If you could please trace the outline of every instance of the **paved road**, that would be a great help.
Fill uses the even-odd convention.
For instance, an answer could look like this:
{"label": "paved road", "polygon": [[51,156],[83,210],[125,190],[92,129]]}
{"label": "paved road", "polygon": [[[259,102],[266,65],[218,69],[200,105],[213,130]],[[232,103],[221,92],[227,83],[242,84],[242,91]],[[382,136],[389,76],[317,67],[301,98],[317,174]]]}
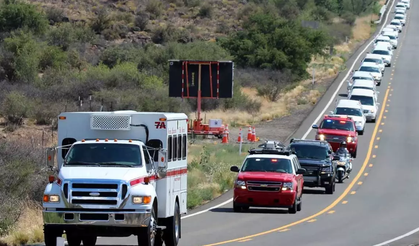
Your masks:
{"label": "paved road", "polygon": [[[419,84],[416,80],[419,63],[417,46],[419,42],[419,29],[415,25],[419,20],[419,4],[412,1],[412,8],[408,11],[409,19],[399,41],[399,47],[395,52],[392,68],[387,68],[381,85],[379,97],[381,114],[376,123],[367,124],[365,132],[360,138],[357,158],[354,163],[353,176],[342,184],[337,184],[335,195],[326,195],[321,189],[310,189],[305,192],[302,211],[296,214],[287,214],[285,210],[265,209],[251,209],[245,213],[233,213],[231,202],[219,207],[198,215],[182,219],[182,237],[180,245],[184,246],[211,245],[255,245],[334,246],[372,246],[403,234],[419,226],[419,214],[417,210],[419,199],[418,179],[419,167],[415,162],[416,156],[416,144],[419,139],[419,132],[414,130],[419,122],[419,97],[415,95],[419,90]],[[322,111],[332,96],[338,85],[334,84],[296,133],[295,137],[302,137],[309,127]],[[136,245],[136,237],[127,238],[99,238],[98,245]],[[388,244],[392,246],[409,245],[419,243],[419,235],[413,235],[405,239]],[[199,209],[202,210],[228,200],[232,197],[232,193],[228,192],[217,200]],[[314,139],[314,132],[310,132],[307,138]],[[333,110],[333,102],[326,112]],[[344,85],[340,91],[343,95],[346,86]],[[356,67],[360,66],[358,61]]]}

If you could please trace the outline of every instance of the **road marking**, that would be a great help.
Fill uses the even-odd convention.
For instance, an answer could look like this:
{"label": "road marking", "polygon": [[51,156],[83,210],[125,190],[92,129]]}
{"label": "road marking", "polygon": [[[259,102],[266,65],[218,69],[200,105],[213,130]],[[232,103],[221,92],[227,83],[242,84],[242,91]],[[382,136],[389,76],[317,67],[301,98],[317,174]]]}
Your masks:
{"label": "road marking", "polygon": [[347,204],[349,202],[347,201],[343,201],[342,204]]}
{"label": "road marking", "polygon": [[[349,68],[347,73],[340,83],[336,90],[331,97],[329,101],[326,105],[322,111],[314,121],[309,127],[307,131],[303,136],[302,139],[305,139],[309,134],[312,130],[311,126],[317,123],[324,114],[336,97],[340,90],[342,86],[351,73],[354,68],[356,64],[359,60],[375,41],[375,38],[372,38],[372,39],[361,52],[355,59],[353,63],[350,68]],[[388,11],[386,17],[380,30],[379,33],[381,33],[381,32],[385,26],[383,25],[388,21],[390,14],[391,11]],[[393,0],[393,1],[389,9],[392,9],[396,0]]]}
{"label": "road marking", "polygon": [[388,112],[388,110],[385,110],[385,112]]}
{"label": "road marking", "polygon": [[368,176],[368,173],[364,173],[364,176]]}
{"label": "road marking", "polygon": [[214,209],[225,205],[233,201],[233,198],[232,198],[228,200],[215,206],[209,208],[192,214],[181,217],[181,219],[184,219],[192,217],[209,211]]}
{"label": "road marking", "polygon": [[392,96],[392,94],[389,94],[389,96]]}
{"label": "road marking", "polygon": [[359,183],[358,181],[358,185],[362,185],[363,183],[361,180]]}
{"label": "road marking", "polygon": [[[283,226],[266,231],[246,236],[234,239],[224,241],[216,243],[204,245],[205,246],[212,246],[225,244],[233,242],[237,242],[249,238],[254,238],[260,236],[269,234],[275,232],[312,220],[321,215],[326,213],[333,208],[345,198],[352,189],[361,176],[365,170],[369,162],[374,144],[379,125],[382,119],[383,114],[385,107],[382,107],[373,132],[370,141],[367,153],[365,160],[356,176],[339,197],[335,200],[328,206],[322,210],[312,215],[302,219]],[[387,89],[384,97],[384,101],[386,101],[389,93],[389,89]],[[393,7],[394,0],[392,5]]]}
{"label": "road marking", "polygon": [[378,145],[375,145],[374,148],[377,149],[378,147]]}
{"label": "road marking", "polygon": [[384,125],[386,123],[382,122],[381,125]]}
{"label": "road marking", "polygon": [[386,119],[388,117],[384,116],[382,117]]}
{"label": "road marking", "polygon": [[376,155],[373,155],[373,158],[376,158]]}
{"label": "road marking", "polygon": [[349,194],[353,195],[356,194],[356,191],[353,191]]}
{"label": "road marking", "polygon": [[311,223],[317,221],[317,219],[312,219],[308,221],[307,222]]}
{"label": "road marking", "polygon": [[253,239],[247,239],[239,241],[240,242],[246,242],[251,240]]}
{"label": "road marking", "polygon": [[373,167],[373,164],[369,164],[369,167]]}
{"label": "road marking", "polygon": [[375,246],[387,246],[388,244],[399,240],[414,234],[418,232],[419,232],[419,228],[417,228],[407,233],[397,237],[381,243],[374,245]]}
{"label": "road marking", "polygon": [[377,137],[377,140],[380,140],[380,137]]}
{"label": "road marking", "polygon": [[278,231],[281,232],[285,232],[291,230],[289,228],[285,228],[285,229]]}
{"label": "road marking", "polygon": [[332,210],[328,212],[328,214],[332,214],[336,212],[333,210]]}

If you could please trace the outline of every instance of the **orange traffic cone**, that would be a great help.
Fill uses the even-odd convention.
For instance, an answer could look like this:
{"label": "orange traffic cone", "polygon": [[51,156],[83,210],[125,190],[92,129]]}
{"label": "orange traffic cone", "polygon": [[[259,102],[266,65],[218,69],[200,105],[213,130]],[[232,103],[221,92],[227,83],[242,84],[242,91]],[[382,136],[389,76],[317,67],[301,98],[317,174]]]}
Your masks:
{"label": "orange traffic cone", "polygon": [[239,134],[237,142],[240,143],[242,142],[242,128],[239,129]]}
{"label": "orange traffic cone", "polygon": [[228,126],[227,124],[225,129],[227,133],[227,138],[229,138],[229,131]]}
{"label": "orange traffic cone", "polygon": [[252,129],[250,125],[249,127],[247,136],[247,140],[251,142],[252,140]]}
{"label": "orange traffic cone", "polygon": [[253,127],[252,132],[252,139],[251,140],[252,142],[256,142],[256,138],[255,127]]}
{"label": "orange traffic cone", "polygon": [[228,144],[228,134],[227,130],[224,130],[222,141],[222,143],[226,144],[227,142]]}

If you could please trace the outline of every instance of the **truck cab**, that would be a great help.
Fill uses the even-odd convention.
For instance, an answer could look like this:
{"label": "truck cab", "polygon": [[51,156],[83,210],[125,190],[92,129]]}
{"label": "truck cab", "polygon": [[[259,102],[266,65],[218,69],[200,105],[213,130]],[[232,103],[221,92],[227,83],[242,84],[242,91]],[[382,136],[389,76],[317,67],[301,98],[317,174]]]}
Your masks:
{"label": "truck cab", "polygon": [[124,237],[137,235],[139,245],[161,245],[164,241],[166,245],[177,245],[181,236],[180,231],[180,215],[186,213],[187,183],[187,118],[186,114],[125,111],[114,112],[67,112],[59,115],[58,132],[58,141],[61,145],[47,150],[47,164],[56,174],[49,176],[49,183],[44,191],[43,208],[45,246],[56,245],[56,239],[65,232],[69,245],[95,245],[98,236],[105,237]]}
{"label": "truck cab", "polygon": [[272,141],[268,141],[264,147],[249,150],[249,154],[245,159],[241,168],[232,165],[231,171],[238,173],[234,188],[234,194],[233,207],[234,211],[238,212],[242,210],[246,210],[250,207],[267,207],[288,208],[288,212],[293,214],[301,210],[302,202],[301,200],[304,184],[303,174],[305,173],[305,169],[301,168],[300,164],[296,155],[283,149],[282,147],[278,148],[278,145]]}

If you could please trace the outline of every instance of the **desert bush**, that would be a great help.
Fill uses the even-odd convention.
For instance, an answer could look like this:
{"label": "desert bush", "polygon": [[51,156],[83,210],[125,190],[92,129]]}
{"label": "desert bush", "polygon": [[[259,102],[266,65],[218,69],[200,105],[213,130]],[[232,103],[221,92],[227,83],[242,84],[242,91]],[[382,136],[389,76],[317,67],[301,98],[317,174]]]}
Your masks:
{"label": "desert bush", "polygon": [[5,0],[0,3],[0,32],[9,32],[13,31],[17,29],[26,28],[31,31],[38,34],[42,33],[47,30],[48,24],[47,19],[44,14],[37,9],[35,5],[30,4],[18,1],[19,0]]}
{"label": "desert bush", "polygon": [[64,9],[60,8],[52,7],[48,7],[45,11],[46,16],[48,20],[49,20],[51,24],[58,23],[63,21],[65,17]]}
{"label": "desert bush", "polygon": [[198,7],[201,3],[201,1],[199,0],[183,0],[183,1],[185,5],[185,6],[190,7]]}
{"label": "desert bush", "polygon": [[145,10],[149,13],[150,13],[150,18],[152,19],[156,19],[160,17],[163,13],[163,5],[161,1],[157,1],[151,0],[147,3]]}
{"label": "desert bush", "polygon": [[95,35],[91,29],[85,26],[82,26],[71,23],[63,23],[56,28],[51,29],[47,34],[47,40],[49,44],[57,46],[61,48],[65,51],[67,51],[71,45],[77,42],[84,43],[91,42],[95,39]]}
{"label": "desert bush", "polygon": [[39,62],[39,68],[42,72],[49,68],[61,69],[67,66],[67,62],[68,58],[67,54],[60,49],[59,47],[51,46],[46,46],[42,51]]}
{"label": "desert bush", "polygon": [[279,71],[265,70],[260,73],[259,86],[257,87],[258,95],[264,97],[273,102],[275,102],[279,100],[280,93],[283,92],[284,87],[289,84],[293,82],[293,80],[291,72],[287,70],[285,71]]}
{"label": "desert bush", "polygon": [[111,23],[112,20],[108,10],[105,8],[101,8],[98,12],[96,17],[93,18],[89,21],[91,21],[90,25],[93,30],[98,34],[99,34],[106,29],[110,27]]}
{"label": "desert bush", "polygon": [[134,22],[135,26],[139,28],[142,32],[143,31],[147,28],[150,18],[150,16],[148,14],[144,13],[138,13],[135,18]]}
{"label": "desert bush", "polygon": [[213,9],[212,5],[208,4],[204,4],[204,5],[200,7],[199,11],[198,16],[206,18],[212,18],[214,9]]}
{"label": "desert bush", "polygon": [[134,62],[138,60],[138,56],[141,55],[141,49],[130,44],[126,44],[124,45],[110,46],[101,53],[100,60],[103,64],[107,65],[110,68],[114,67],[117,64],[121,62]]}
{"label": "desert bush", "polygon": [[27,97],[23,94],[19,92],[15,91],[13,91],[5,97],[1,104],[0,113],[4,117],[6,118],[9,123],[20,125],[23,124],[23,119],[28,116],[28,114],[31,108],[31,106]]}
{"label": "desert bush", "polygon": [[41,202],[43,190],[45,186],[44,169],[44,161],[43,159],[44,153],[41,146],[41,140],[35,139],[26,141],[15,141],[9,140],[0,142],[0,234],[5,235],[11,227],[18,219],[21,213],[24,202],[29,200]]}

